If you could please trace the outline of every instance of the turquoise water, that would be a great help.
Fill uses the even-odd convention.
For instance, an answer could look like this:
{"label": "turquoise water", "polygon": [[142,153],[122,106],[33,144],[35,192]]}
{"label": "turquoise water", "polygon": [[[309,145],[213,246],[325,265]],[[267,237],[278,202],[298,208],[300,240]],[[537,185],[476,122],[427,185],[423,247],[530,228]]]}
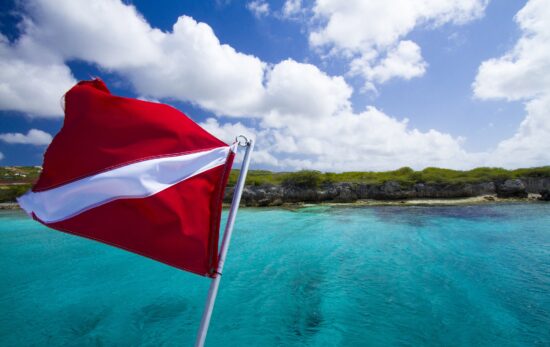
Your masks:
{"label": "turquoise water", "polygon": [[[280,209],[242,209],[239,214],[207,342],[208,346],[550,346],[550,204],[510,204],[454,207],[313,207],[292,211]],[[208,280],[105,245],[50,230],[16,212],[3,212],[0,216],[0,346],[110,346],[161,346],[192,345],[209,285]]]}

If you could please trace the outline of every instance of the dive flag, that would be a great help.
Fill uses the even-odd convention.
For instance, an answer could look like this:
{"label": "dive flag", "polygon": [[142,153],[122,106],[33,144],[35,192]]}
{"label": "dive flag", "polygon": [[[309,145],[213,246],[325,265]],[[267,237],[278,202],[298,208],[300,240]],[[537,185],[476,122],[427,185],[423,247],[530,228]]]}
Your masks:
{"label": "dive flag", "polygon": [[63,127],[50,144],[44,156],[43,170],[32,190],[18,199],[21,207],[36,220],[51,228],[103,242],[203,276],[214,277],[218,262],[218,239],[223,195],[234,157],[234,149],[210,134],[182,113],[167,105],[112,95],[101,79],[80,82],[65,94],[65,117]]}

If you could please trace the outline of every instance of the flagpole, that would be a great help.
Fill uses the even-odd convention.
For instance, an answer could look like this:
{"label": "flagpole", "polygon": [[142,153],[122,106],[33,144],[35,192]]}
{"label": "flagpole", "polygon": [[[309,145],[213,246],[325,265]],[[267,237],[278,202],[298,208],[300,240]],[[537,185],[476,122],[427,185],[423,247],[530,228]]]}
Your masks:
{"label": "flagpole", "polygon": [[254,146],[253,140],[247,140],[245,145],[238,144],[241,146],[246,146],[246,151],[243,160],[239,177],[235,187],[232,202],[230,209],[219,256],[217,271],[216,270],[215,276],[212,280],[209,290],[205,308],[202,318],[195,344],[195,347],[203,347],[206,337],[221,277],[232,234],[235,219],[240,202],[250,161],[250,154]]}

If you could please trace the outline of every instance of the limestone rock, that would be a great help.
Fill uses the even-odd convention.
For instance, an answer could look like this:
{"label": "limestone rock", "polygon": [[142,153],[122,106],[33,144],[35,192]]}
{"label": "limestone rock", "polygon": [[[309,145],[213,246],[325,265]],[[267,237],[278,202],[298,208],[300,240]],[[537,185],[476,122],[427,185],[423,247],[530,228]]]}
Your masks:
{"label": "limestone rock", "polygon": [[[246,186],[243,191],[242,204],[248,206],[279,206],[287,204],[331,202],[354,202],[360,199],[389,200],[462,198],[480,196],[492,196],[496,194],[499,198],[527,198],[529,190],[534,190],[540,187],[535,193],[540,193],[542,200],[550,200],[549,178],[523,178],[496,182],[464,183],[417,183],[413,185],[405,185],[395,181],[387,181],[382,184],[343,182],[333,183],[327,182],[316,188],[301,187],[289,185],[285,186],[268,184]],[[224,202],[231,203],[234,187],[227,187],[225,193]]]}
{"label": "limestone rock", "polygon": [[497,196],[501,198],[526,198],[528,195],[525,185],[521,179],[508,179],[502,183],[497,186]]}

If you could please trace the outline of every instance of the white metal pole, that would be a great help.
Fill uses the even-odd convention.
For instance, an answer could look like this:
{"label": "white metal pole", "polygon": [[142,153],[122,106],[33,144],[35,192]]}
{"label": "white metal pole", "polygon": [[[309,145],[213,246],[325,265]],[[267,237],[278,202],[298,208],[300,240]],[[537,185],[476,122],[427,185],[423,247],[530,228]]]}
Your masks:
{"label": "white metal pole", "polygon": [[209,290],[205,308],[201,321],[195,345],[195,347],[203,347],[206,337],[213,309],[222,273],[225,260],[229,246],[235,220],[246,178],[250,161],[250,154],[252,151],[254,145],[252,140],[247,140],[246,145],[246,151],[243,160],[239,177],[235,187],[234,193],[222,242],[217,269],[215,276],[212,280]]}

